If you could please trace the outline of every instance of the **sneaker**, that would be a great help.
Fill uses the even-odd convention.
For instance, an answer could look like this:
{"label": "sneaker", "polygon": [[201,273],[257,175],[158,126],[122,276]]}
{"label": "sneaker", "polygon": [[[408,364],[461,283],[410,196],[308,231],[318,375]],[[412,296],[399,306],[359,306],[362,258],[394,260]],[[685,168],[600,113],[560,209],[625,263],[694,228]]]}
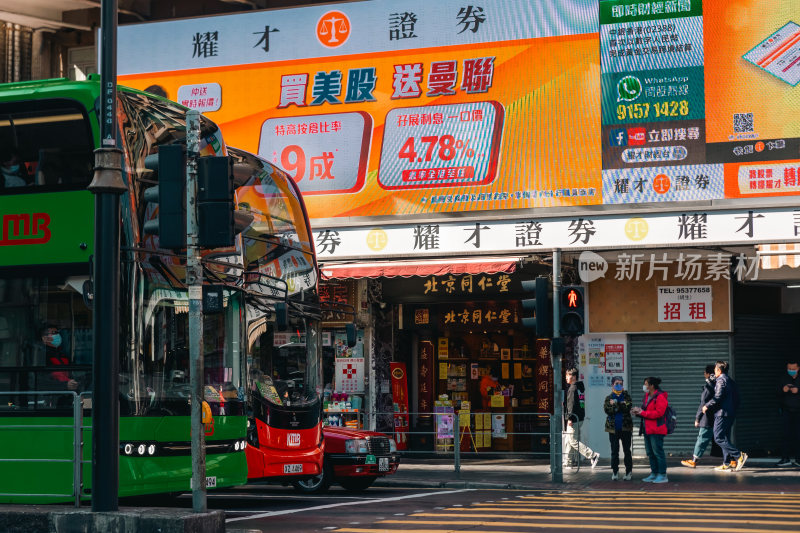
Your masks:
{"label": "sneaker", "polygon": [[650,474],[650,475],[643,479],[642,478],[642,482],[652,482],[657,478],[657,474],[653,473]]}
{"label": "sneaker", "polygon": [[682,460],[681,463],[684,466],[691,468],[696,468],[696,461],[692,460]]}
{"label": "sneaker", "polygon": [[724,463],[714,468],[714,470],[719,471],[727,471],[735,469],[736,466],[735,461],[733,461],[729,464]]}
{"label": "sneaker", "polygon": [[591,460],[591,468],[594,469],[599,461],[600,455],[597,451],[592,457]]}
{"label": "sneaker", "polygon": [[632,479],[632,474],[633,473],[629,472],[625,474],[623,478],[624,481],[631,481]]}
{"label": "sneaker", "polygon": [[791,466],[794,462],[787,458],[783,458],[774,466],[777,467],[784,467]]}
{"label": "sneaker", "polygon": [[619,474],[617,473],[613,473],[611,478],[613,482],[619,480]]}
{"label": "sneaker", "polygon": [[736,464],[735,470],[738,471],[742,469],[749,456],[745,452],[741,452],[738,460]]}
{"label": "sneaker", "polygon": [[659,483],[667,483],[668,479],[666,474],[660,474],[652,481],[654,484]]}

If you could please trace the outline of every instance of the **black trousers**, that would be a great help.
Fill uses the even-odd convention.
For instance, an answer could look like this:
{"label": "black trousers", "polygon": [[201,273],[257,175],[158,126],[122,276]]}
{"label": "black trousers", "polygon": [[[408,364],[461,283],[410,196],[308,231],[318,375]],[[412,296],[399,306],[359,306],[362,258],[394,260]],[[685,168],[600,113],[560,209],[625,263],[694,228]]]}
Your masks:
{"label": "black trousers", "polygon": [[800,461],[800,412],[792,412],[785,410],[782,413],[782,428],[783,432],[782,453],[782,458],[794,459]]}
{"label": "black trousers", "polygon": [[611,468],[614,473],[618,473],[619,465],[619,445],[621,440],[624,456],[625,470],[626,474],[632,472],[632,456],[631,452],[632,432],[630,431],[626,432],[624,431],[618,430],[613,433],[609,433],[610,446],[611,452]]}

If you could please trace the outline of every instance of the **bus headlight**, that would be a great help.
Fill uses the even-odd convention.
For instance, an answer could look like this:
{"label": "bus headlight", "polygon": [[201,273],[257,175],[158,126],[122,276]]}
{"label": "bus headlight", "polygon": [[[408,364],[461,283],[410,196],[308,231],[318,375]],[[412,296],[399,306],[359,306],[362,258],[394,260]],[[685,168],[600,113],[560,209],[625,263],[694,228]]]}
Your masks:
{"label": "bus headlight", "polygon": [[145,453],[145,448],[146,448],[144,444],[139,444],[137,448],[137,451],[138,455],[143,456]]}
{"label": "bus headlight", "polygon": [[240,448],[243,452],[244,451],[247,443],[246,440],[242,440],[241,443]]}
{"label": "bus headlight", "polygon": [[235,441],[234,448],[235,451],[239,451],[240,447],[240,441]]}
{"label": "bus headlight", "polygon": [[156,445],[154,444],[150,444],[147,449],[148,455],[153,456],[155,453],[156,449]]}
{"label": "bus headlight", "polygon": [[124,446],[124,453],[127,455],[131,455],[133,452],[133,445],[129,443],[126,443]]}

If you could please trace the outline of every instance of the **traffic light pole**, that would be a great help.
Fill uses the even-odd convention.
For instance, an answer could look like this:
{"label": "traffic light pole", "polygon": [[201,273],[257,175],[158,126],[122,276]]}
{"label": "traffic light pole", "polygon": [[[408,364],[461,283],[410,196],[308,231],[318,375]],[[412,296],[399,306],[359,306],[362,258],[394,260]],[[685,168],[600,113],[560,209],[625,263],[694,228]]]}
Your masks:
{"label": "traffic light pole", "polygon": [[186,116],[187,164],[186,176],[187,254],[186,281],[189,295],[189,342],[190,364],[191,414],[192,499],[194,512],[205,512],[207,508],[206,481],[205,432],[202,415],[204,398],[203,310],[202,303],[202,284],[203,276],[198,235],[197,206],[197,163],[200,147],[200,113],[195,110],[188,110]]}
{"label": "traffic light pole", "polygon": [[[561,363],[563,353],[553,353],[561,350],[551,350],[552,366],[553,370],[554,388],[553,416],[551,420],[551,435],[553,454],[551,454],[551,474],[553,483],[563,483],[563,463],[564,457],[560,455],[563,451],[562,440],[562,428],[563,420],[562,403],[563,399],[562,382],[562,372]],[[560,297],[561,277],[560,250],[556,249],[553,254],[553,339],[560,338]]]}

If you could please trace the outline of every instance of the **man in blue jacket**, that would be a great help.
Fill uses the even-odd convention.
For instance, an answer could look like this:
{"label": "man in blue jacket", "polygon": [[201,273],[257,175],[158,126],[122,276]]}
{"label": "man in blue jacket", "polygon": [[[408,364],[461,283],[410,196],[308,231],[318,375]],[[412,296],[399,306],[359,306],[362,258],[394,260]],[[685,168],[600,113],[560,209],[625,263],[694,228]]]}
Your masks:
{"label": "man in blue jacket", "polygon": [[696,468],[696,463],[704,453],[707,447],[711,443],[713,432],[713,419],[703,412],[703,407],[714,397],[715,389],[715,364],[710,364],[705,366],[704,375],[705,380],[701,392],[701,400],[697,410],[696,417],[694,425],[699,429],[698,435],[694,449],[693,458],[681,461],[681,465],[691,468]]}
{"label": "man in blue jacket", "polygon": [[731,429],[735,419],[736,411],[739,402],[737,385],[727,374],[730,365],[725,361],[717,361],[715,365],[715,386],[714,397],[703,406],[702,410],[703,414],[714,413],[714,422],[713,427],[714,439],[723,451],[723,464],[714,470],[741,470],[748,457],[746,453],[740,451],[731,443],[730,438]]}

